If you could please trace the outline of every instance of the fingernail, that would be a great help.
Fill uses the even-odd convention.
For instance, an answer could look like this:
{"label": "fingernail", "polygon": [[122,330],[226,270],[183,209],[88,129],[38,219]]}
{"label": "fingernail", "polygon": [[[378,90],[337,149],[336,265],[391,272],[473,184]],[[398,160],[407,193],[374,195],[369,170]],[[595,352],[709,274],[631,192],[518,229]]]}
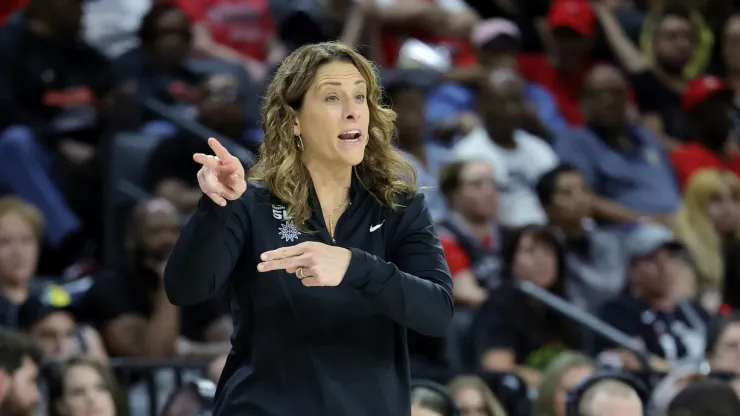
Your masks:
{"label": "fingernail", "polygon": [[263,264],[258,264],[257,269],[259,271],[264,271],[265,268]]}
{"label": "fingernail", "polygon": [[220,203],[221,206],[226,206],[226,201],[224,200],[223,199]]}
{"label": "fingernail", "polygon": [[264,253],[260,256],[263,261],[269,260],[268,259],[268,255],[265,253]]}

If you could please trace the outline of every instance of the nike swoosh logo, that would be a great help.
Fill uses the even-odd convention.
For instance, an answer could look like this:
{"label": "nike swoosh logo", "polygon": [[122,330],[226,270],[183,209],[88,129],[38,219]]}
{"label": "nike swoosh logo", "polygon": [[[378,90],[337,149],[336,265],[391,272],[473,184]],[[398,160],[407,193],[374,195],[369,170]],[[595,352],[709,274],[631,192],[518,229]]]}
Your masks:
{"label": "nike swoosh logo", "polygon": [[373,232],[380,228],[383,225],[384,221],[381,223],[376,225],[370,226],[370,232]]}

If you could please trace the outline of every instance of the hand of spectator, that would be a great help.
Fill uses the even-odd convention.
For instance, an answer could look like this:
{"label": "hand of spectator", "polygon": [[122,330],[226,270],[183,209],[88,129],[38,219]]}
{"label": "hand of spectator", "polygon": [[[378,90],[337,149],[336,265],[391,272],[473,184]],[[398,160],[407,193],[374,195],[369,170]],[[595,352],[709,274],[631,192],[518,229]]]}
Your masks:
{"label": "hand of spectator", "polygon": [[76,166],[83,166],[94,159],[96,152],[95,148],[93,145],[71,139],[63,139],[58,146],[58,150],[64,159]]}
{"label": "hand of spectator", "polygon": [[199,185],[204,194],[208,195],[214,202],[222,206],[226,206],[227,200],[237,200],[246,190],[245,171],[240,161],[229,153],[215,138],[211,138],[207,141],[210,147],[214,152],[215,156],[198,153],[193,156],[193,160],[202,165],[197,175]]}
{"label": "hand of spectator", "polygon": [[337,286],[342,281],[351,261],[351,251],[345,248],[314,242],[307,242],[262,253],[260,257],[262,262],[258,264],[258,271],[265,272],[276,270],[283,270],[296,275],[304,286]]}

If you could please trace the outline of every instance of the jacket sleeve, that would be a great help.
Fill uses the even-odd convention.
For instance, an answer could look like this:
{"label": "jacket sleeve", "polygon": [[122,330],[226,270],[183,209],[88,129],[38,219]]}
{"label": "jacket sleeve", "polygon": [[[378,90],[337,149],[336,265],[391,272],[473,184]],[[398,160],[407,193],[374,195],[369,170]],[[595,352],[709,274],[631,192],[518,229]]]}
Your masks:
{"label": "jacket sleeve", "polygon": [[418,193],[411,198],[406,209],[402,213],[397,228],[398,237],[394,238],[395,243],[392,248],[392,262],[387,262],[360,249],[352,248],[352,257],[344,279],[345,283],[360,291],[375,307],[397,322],[424,335],[440,337],[446,335],[447,328],[452,318],[454,307],[452,292],[452,281],[441,244],[432,224],[431,217],[422,194]]}
{"label": "jacket sleeve", "polygon": [[228,279],[242,254],[247,243],[247,237],[250,230],[246,199],[251,191],[247,190],[239,200],[229,202],[224,208],[212,202],[206,195],[201,197],[197,208],[184,227],[167,263],[164,276],[164,285],[166,293],[171,303],[178,306],[189,306],[201,303],[213,296]]}

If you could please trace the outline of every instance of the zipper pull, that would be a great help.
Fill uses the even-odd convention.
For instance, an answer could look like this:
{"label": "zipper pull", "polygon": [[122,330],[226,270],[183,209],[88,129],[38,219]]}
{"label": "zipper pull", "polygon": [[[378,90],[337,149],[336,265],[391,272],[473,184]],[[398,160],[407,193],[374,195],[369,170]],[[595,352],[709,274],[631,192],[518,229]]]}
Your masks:
{"label": "zipper pull", "polygon": [[336,244],[336,241],[333,237],[332,240],[333,244]]}

